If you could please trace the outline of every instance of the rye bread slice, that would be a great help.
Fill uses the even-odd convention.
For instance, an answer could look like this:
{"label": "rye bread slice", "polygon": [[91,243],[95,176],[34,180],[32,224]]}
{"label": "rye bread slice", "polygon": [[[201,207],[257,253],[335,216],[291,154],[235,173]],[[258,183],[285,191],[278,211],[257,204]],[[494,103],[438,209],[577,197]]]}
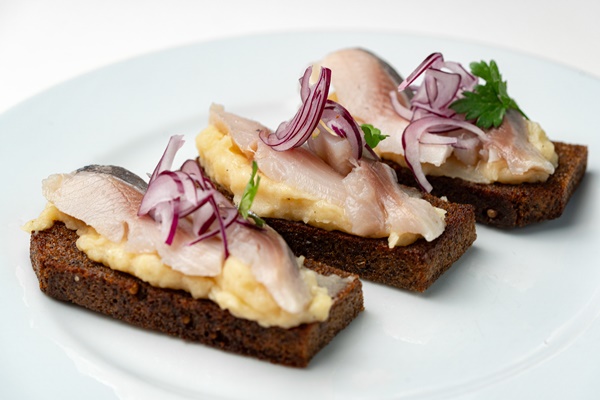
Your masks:
{"label": "rye bread slice", "polygon": [[[320,323],[311,323],[288,329],[276,327],[265,328],[253,321],[237,318],[210,300],[194,299],[185,291],[156,288],[131,275],[113,270],[99,263],[92,261],[76,247],[77,233],[57,222],[52,228],[31,234],[30,254],[33,268],[38,278],[41,290],[48,295],[62,301],[70,302],[142,328],[160,332],[227,351],[293,367],[306,367],[314,355],[327,344],[363,310],[362,286],[359,279],[353,279],[336,295],[328,319]],[[324,275],[336,274],[343,277],[351,275],[320,263],[307,260],[306,266]]]}
{"label": "rye bread slice", "polygon": [[[554,142],[555,148],[559,158],[558,166],[554,174],[550,176],[546,182],[537,183],[509,184],[496,183],[492,184],[478,184],[455,178],[431,176],[426,177],[433,186],[432,194],[439,197],[444,196],[453,202],[474,205],[477,222],[501,228],[512,228],[525,226],[534,223],[557,218],[561,216],[569,200],[582,180],[586,170],[588,154],[587,146]],[[411,171],[391,161],[386,161],[396,172],[400,183],[405,185],[416,186],[417,184]]]}
{"label": "rye bread slice", "polygon": [[[419,193],[416,189],[408,187],[416,196],[420,196],[435,206],[446,210],[446,227],[442,235],[430,242],[420,239],[408,246],[397,246],[390,249],[387,238],[366,238],[338,231],[329,231],[300,222],[274,218],[265,218],[265,222],[281,235],[295,254],[357,275],[362,279],[410,291],[424,292],[466,252],[476,239],[475,217],[472,206],[447,202],[429,194]],[[233,194],[221,185],[214,183],[216,188],[229,199],[233,199]]]}
{"label": "rye bread slice", "polygon": [[475,220],[472,206],[447,202],[426,194],[426,199],[435,206],[446,210],[446,227],[442,235],[430,242],[420,239],[408,246],[397,246],[389,249],[387,238],[366,238],[337,231],[327,231],[299,222],[267,218],[266,222],[284,238],[295,254],[301,254],[310,259],[322,262],[357,275],[363,279],[411,291],[424,292],[466,252],[476,239]]}

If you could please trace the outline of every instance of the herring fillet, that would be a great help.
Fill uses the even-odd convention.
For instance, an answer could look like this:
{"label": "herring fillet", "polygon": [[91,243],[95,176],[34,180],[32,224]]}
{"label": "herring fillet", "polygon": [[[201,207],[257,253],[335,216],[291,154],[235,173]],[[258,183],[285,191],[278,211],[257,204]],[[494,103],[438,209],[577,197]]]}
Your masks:
{"label": "herring fillet", "polygon": [[[123,180],[123,171],[135,175],[119,167],[96,166],[92,168],[83,168],[73,173],[52,175],[43,182],[43,195],[62,212],[80,220],[91,226],[100,234],[115,243],[126,241],[128,250],[135,252],[157,252],[165,264],[187,275],[216,276],[221,272],[223,261],[223,247],[221,239],[214,237],[189,246],[192,236],[180,228],[172,245],[165,244],[158,225],[148,216],[138,217],[137,213],[144,193],[141,185]],[[264,285],[282,309],[292,313],[300,312],[310,300],[310,293],[301,277],[296,259],[283,240],[271,229],[261,230],[234,223],[227,231],[231,254],[249,266],[256,279]]]}
{"label": "herring fillet", "polygon": [[521,175],[531,170],[538,170],[550,174],[554,173],[555,167],[552,163],[543,156],[540,151],[530,144],[528,140],[526,120],[515,110],[508,110],[505,116],[503,123],[497,128],[492,128],[486,133],[489,139],[483,146],[487,151],[495,150],[502,159],[506,160],[510,172],[516,175]]}
{"label": "herring fillet", "polygon": [[[353,48],[339,50],[327,55],[318,65],[330,68],[332,72],[332,83],[338,100],[356,118],[366,123],[372,124],[390,137],[380,142],[376,150],[384,156],[388,154],[404,155],[404,149],[402,145],[402,135],[409,122],[396,113],[391,104],[390,93],[397,93],[397,88],[401,81],[401,77],[392,67],[375,55],[363,49]],[[494,161],[499,157],[506,161],[509,171],[515,175],[522,175],[532,170],[546,177],[554,172],[556,166],[541,154],[540,150],[530,143],[524,118],[514,110],[508,110],[501,127],[488,129],[485,141],[468,154],[464,149],[454,149],[451,145],[430,144],[420,143],[419,161],[439,167],[454,153],[459,160],[466,162],[468,166],[475,164],[480,157],[479,153],[484,154]],[[492,183],[473,168],[466,168],[462,171],[457,171],[454,167],[450,176],[483,183]],[[408,98],[398,93],[398,99],[402,105],[408,105]]]}
{"label": "herring fillet", "polygon": [[[325,161],[312,151],[308,145],[281,152],[274,150],[262,142],[257,133],[266,128],[256,122],[225,111],[222,106],[212,106],[210,110],[210,121],[218,124],[217,128],[229,135],[238,148],[251,159],[256,161],[261,173],[276,182],[280,182],[303,193],[307,198],[326,201],[343,208],[345,218],[350,222],[351,228],[349,233],[367,237],[387,237],[392,233],[401,235],[407,233],[420,235],[430,242],[442,234],[445,226],[443,213],[439,212],[427,201],[409,196],[397,182],[395,173],[381,162],[367,159],[356,160],[352,159],[353,168],[344,175],[332,166],[349,162],[344,152],[328,152],[329,159]],[[345,159],[335,159],[336,154],[341,156]],[[327,131],[318,135],[330,135]]]}
{"label": "herring fillet", "polygon": [[[396,92],[398,86],[401,82],[397,73],[389,73],[394,70],[371,53],[361,49],[345,49],[328,54],[318,65],[332,70],[332,84],[338,102],[344,106],[354,118],[362,122],[372,124],[390,137],[380,142],[378,146],[382,151],[393,151],[403,155],[401,136],[409,122],[399,116],[393,108],[390,99],[390,92]],[[408,100],[399,95],[398,100],[406,105]]]}

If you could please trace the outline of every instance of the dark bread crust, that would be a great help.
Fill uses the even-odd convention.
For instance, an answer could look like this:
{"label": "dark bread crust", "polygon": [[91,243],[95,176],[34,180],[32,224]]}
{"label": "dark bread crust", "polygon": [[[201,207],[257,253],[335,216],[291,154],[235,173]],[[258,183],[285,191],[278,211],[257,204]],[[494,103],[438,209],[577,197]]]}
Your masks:
{"label": "dark bread crust", "polygon": [[[354,279],[335,296],[328,320],[320,323],[311,323],[288,329],[276,327],[264,328],[255,322],[235,317],[211,301],[194,299],[185,291],[156,288],[131,275],[113,270],[89,259],[74,245],[78,235],[57,222],[52,228],[31,234],[30,254],[33,268],[38,278],[41,290],[48,295],[62,301],[71,302],[142,328],[161,332],[187,340],[202,343],[216,348],[281,364],[296,367],[305,367],[316,353],[328,343],[363,310],[362,284],[358,279]],[[341,276],[351,275],[319,263],[307,261],[306,265],[316,271],[325,275],[334,273]]]}
{"label": "dark bread crust", "polygon": [[[558,166],[554,174],[550,176],[546,182],[536,183],[525,183],[516,185],[496,183],[492,184],[478,184],[455,178],[428,176],[427,178],[433,186],[432,194],[436,196],[446,196],[449,201],[474,205],[477,222],[502,228],[509,228],[520,227],[534,223],[557,218],[561,216],[569,200],[581,181],[585,173],[587,165],[588,150],[586,146],[554,142],[555,149],[559,157]],[[391,161],[386,161],[396,172],[400,183],[411,186],[417,186],[411,171]]]}
{"label": "dark bread crust", "polygon": [[[387,238],[367,238],[336,231],[329,231],[300,222],[274,218],[265,218],[265,222],[281,235],[295,254],[357,275],[362,279],[416,292],[424,292],[466,252],[476,239],[475,217],[472,205],[451,203],[425,193],[421,193],[413,188],[407,188],[433,205],[446,210],[446,226],[443,234],[431,242],[421,239],[408,246],[399,246],[389,249]],[[214,183],[217,189],[231,200],[233,196],[231,192],[220,184]]]}
{"label": "dark bread crust", "polygon": [[408,246],[399,246],[389,249],[387,238],[365,238],[337,231],[327,231],[299,222],[277,219],[266,219],[267,224],[277,231],[286,241],[295,254],[301,254],[310,259],[316,260],[358,275],[364,279],[411,291],[423,292],[428,288],[456,261],[461,257],[476,239],[475,220],[472,206],[447,202],[426,194],[424,198],[435,206],[446,210],[446,227],[442,235],[431,242],[420,239]]}

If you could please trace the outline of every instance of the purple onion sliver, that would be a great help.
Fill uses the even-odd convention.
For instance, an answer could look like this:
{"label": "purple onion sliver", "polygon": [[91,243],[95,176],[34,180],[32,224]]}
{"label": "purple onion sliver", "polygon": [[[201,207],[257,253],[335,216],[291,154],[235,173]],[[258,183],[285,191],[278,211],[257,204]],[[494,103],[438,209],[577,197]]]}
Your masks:
{"label": "purple onion sliver", "polygon": [[435,87],[435,97],[429,96],[429,102],[433,109],[443,109],[448,107],[455,99],[460,87],[461,79],[460,74],[450,73],[435,69],[431,69],[426,72],[426,81],[431,81],[433,82],[426,86],[429,95],[429,87]]}
{"label": "purple onion sliver", "polygon": [[422,190],[430,193],[433,188],[426,178],[421,167],[419,154],[419,135],[423,132],[419,127],[419,121],[409,124],[406,128],[402,137],[402,143],[404,150],[404,155],[407,165],[412,172]]}
{"label": "purple onion sliver", "polygon": [[313,85],[309,85],[309,80],[311,75],[312,67],[308,67],[300,81],[302,104],[295,116],[289,121],[280,125],[274,133],[268,134],[262,132],[259,136],[263,142],[277,151],[284,151],[292,148],[301,146],[310,136],[316,128],[321,118],[322,113],[326,103],[331,79],[331,70],[326,68],[322,68],[317,82]]}
{"label": "purple onion sliver", "polygon": [[397,90],[400,92],[408,87],[414,81],[426,70],[439,61],[443,62],[443,55],[440,53],[432,53],[400,84]]}
{"label": "purple onion sliver", "polygon": [[175,199],[171,201],[170,200],[169,204],[171,208],[169,216],[170,221],[167,221],[169,228],[168,234],[165,240],[165,244],[171,245],[174,239],[178,224],[179,219],[178,215],[179,211],[179,199]]}
{"label": "purple onion sliver", "polygon": [[177,152],[184,144],[183,135],[173,135],[170,139],[168,144],[152,175],[150,180],[156,177],[162,171],[170,169],[174,160],[175,155]]}
{"label": "purple onion sliver", "polygon": [[390,97],[392,104],[392,106],[398,115],[399,115],[403,118],[409,121],[411,120],[413,116],[413,112],[408,108],[401,104],[399,100],[398,101],[397,92],[395,91],[391,91],[390,93]]}
{"label": "purple onion sliver", "polygon": [[138,211],[138,216],[148,215],[161,225],[162,234],[166,237],[165,243],[172,244],[179,228],[179,222],[181,218],[191,217],[191,226],[193,238],[191,245],[204,239],[220,234],[226,259],[229,255],[226,228],[237,220],[241,218],[237,209],[233,204],[215,189],[213,184],[204,173],[195,160],[186,160],[178,171],[170,171],[176,153],[183,144],[183,136],[173,136],[152,175]]}
{"label": "purple onion sliver", "polygon": [[437,134],[433,134],[429,132],[423,132],[419,139],[419,143],[423,144],[440,145],[452,145],[458,143],[458,138],[454,137],[445,136]]}
{"label": "purple onion sliver", "polygon": [[481,129],[466,121],[456,120],[440,117],[428,116],[412,122],[405,130],[402,138],[402,142],[405,152],[404,156],[408,166],[412,170],[414,175],[422,189],[428,192],[432,191],[432,186],[427,180],[422,170],[420,162],[419,142],[422,135],[439,126],[446,128],[452,125],[457,128],[461,128],[472,132],[478,135],[485,135]]}
{"label": "purple onion sliver", "polygon": [[362,157],[363,150],[366,146],[362,130],[346,108],[345,108],[340,104],[331,100],[327,100],[321,119],[329,128],[339,136],[347,139],[350,144],[353,157],[358,160]]}
{"label": "purple onion sliver", "polygon": [[461,86],[463,91],[472,91],[478,82],[478,78],[465,69],[460,63],[448,61],[445,61],[444,66],[449,70],[460,75],[461,77]]}

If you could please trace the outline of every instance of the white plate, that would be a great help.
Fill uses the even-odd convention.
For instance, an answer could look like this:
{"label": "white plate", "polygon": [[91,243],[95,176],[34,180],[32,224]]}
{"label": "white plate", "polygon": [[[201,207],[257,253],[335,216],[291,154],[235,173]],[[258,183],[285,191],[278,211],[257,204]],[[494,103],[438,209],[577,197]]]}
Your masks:
{"label": "white plate", "polygon": [[[0,332],[0,391],[3,398],[124,399],[204,398],[213,399],[328,398],[332,399],[549,398],[591,398],[600,391],[597,374],[600,370],[600,304],[598,159],[593,152],[600,144],[595,122],[600,82],[576,71],[510,51],[439,39],[388,34],[297,34],[241,38],[174,49],[131,60],[91,73],[54,88],[8,111],[0,119],[3,178],[0,286],[2,328]],[[28,258],[28,236],[18,228],[44,207],[39,182],[50,173],[67,172],[89,163],[119,164],[141,175],[152,170],[171,134],[185,134],[187,143],[180,157],[195,157],[194,135],[207,124],[207,110],[212,101],[225,104],[228,109],[259,120],[271,126],[292,116],[298,103],[297,80],[308,63],[335,49],[347,46],[363,46],[375,51],[406,74],[430,52],[443,51],[448,59],[464,62],[493,58],[498,62],[513,95],[531,118],[541,121],[552,139],[589,145],[592,152],[586,176],[561,219],[507,232],[478,226],[478,239],[472,248],[424,296],[364,283],[366,311],[315,358],[307,370],[292,369],[233,355],[131,327],[87,311],[52,300],[40,292]]]}

